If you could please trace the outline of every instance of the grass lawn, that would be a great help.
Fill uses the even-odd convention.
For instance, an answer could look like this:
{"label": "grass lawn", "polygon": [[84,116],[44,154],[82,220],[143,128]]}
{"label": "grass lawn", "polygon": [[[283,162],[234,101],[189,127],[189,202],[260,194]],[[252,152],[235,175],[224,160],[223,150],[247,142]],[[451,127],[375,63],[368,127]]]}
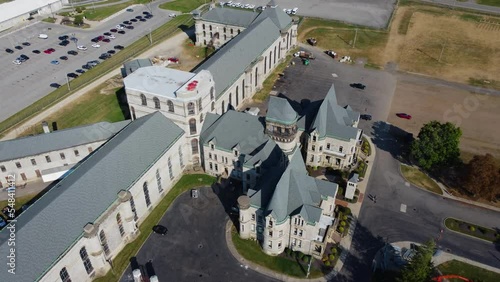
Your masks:
{"label": "grass lawn", "polygon": [[121,10],[125,9],[129,6],[135,3],[133,2],[135,1],[131,1],[123,3],[122,3],[115,5],[110,6],[100,7],[93,9],[89,7],[84,11],[84,15],[88,20],[95,21],[99,21],[104,19],[116,13]]}
{"label": "grass lawn", "polygon": [[46,18],[42,19],[43,22],[54,23],[55,23],[56,19],[51,17]]}
{"label": "grass lawn", "polygon": [[[496,282],[500,281],[500,274],[477,267],[460,261],[452,260],[453,261],[446,262],[436,267],[444,274],[442,275],[451,274],[459,275],[461,276],[470,279],[471,281]],[[448,279],[450,282],[461,281],[463,280]]]}
{"label": "grass lawn", "polygon": [[[287,55],[287,56],[284,61],[277,66],[276,67],[273,71],[266,79],[263,84],[262,88],[252,97],[256,101],[262,102],[266,100],[268,98],[270,91],[272,91],[274,85],[277,79],[279,74],[284,72],[285,69],[289,64],[292,58],[293,58],[292,55]],[[291,54],[295,53],[295,49],[288,53]]]}
{"label": "grass lawn", "polygon": [[[123,99],[125,95],[123,87],[114,88],[108,89],[109,81],[98,86],[75,101],[68,106],[59,110],[45,119],[50,125],[56,121],[58,130],[89,124],[105,121],[110,122],[116,122],[124,120],[128,118],[128,108],[126,104],[120,104],[119,99]],[[21,135],[38,134],[43,132],[41,124],[35,126]]]}
{"label": "grass lawn", "polygon": [[441,195],[443,194],[442,191],[435,181],[433,180],[417,168],[408,166],[401,164],[400,166],[402,174],[406,180],[417,186],[438,194]]}
{"label": "grass lawn", "polygon": [[493,229],[488,228],[477,225],[452,218],[446,218],[445,222],[445,226],[449,229],[458,232],[478,238],[492,242],[500,242],[500,233]]}
{"label": "grass lawn", "polygon": [[150,214],[142,223],[139,228],[140,230],[140,234],[136,240],[128,244],[113,260],[114,271],[109,271],[106,276],[93,280],[97,282],[119,281],[120,277],[129,264],[130,258],[135,256],[152,231],[152,227],[158,223],[174,200],[182,193],[196,187],[209,186],[217,180],[211,176],[203,174],[189,174],[183,176],[166,195]]}
{"label": "grass lawn", "polygon": [[498,6],[496,7],[500,6],[500,0],[476,0],[476,3],[483,5],[494,6]]}
{"label": "grass lawn", "polygon": [[164,3],[159,6],[159,7],[163,9],[177,11],[185,13],[190,12],[194,10],[208,1],[204,0],[175,0],[175,1]]}
{"label": "grass lawn", "polygon": [[[245,240],[240,238],[236,231],[233,228],[232,235],[232,241],[240,255],[241,255],[246,259],[269,269],[291,276],[296,277],[305,278],[307,271],[307,264],[300,264],[295,261],[279,256],[269,256],[264,253],[263,252],[257,241]],[[319,269],[311,267],[310,278],[315,278],[323,276],[322,272]]]}

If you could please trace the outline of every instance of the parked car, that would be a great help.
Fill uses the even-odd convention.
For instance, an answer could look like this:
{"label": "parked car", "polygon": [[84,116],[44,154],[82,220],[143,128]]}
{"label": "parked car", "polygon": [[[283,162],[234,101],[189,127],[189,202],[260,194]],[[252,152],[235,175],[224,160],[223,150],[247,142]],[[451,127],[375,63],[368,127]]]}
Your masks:
{"label": "parked car", "polygon": [[134,12],[134,10],[130,8],[125,10],[128,12]]}
{"label": "parked car", "polygon": [[152,228],[152,229],[154,233],[162,235],[166,235],[168,233],[168,229],[165,226],[161,225],[157,225]]}
{"label": "parked car", "polygon": [[40,54],[41,52],[38,50],[33,50],[32,52],[36,54]]}
{"label": "parked car", "polygon": [[31,44],[28,42],[23,42],[22,45],[26,46],[30,46]]}
{"label": "parked car", "polygon": [[119,29],[120,30],[124,28],[124,26],[120,24],[118,25],[116,25],[116,29]]}
{"label": "parked car", "polygon": [[169,13],[169,17],[173,18],[177,16],[176,15],[175,13],[171,13],[170,15]]}
{"label": "parked car", "polygon": [[6,52],[10,54],[14,53],[15,52],[11,49],[8,48],[4,50],[6,51]]}
{"label": "parked car", "polygon": [[129,25],[132,23],[129,21],[123,21],[123,24],[125,25]]}
{"label": "parked car", "polygon": [[117,32],[117,29],[110,29],[110,32],[114,32],[113,33]]}
{"label": "parked car", "polygon": [[101,41],[108,43],[110,42],[110,39],[109,38],[105,38]]}
{"label": "parked car", "polygon": [[50,87],[57,88],[61,87],[61,85],[57,83],[52,83],[51,82]]}
{"label": "parked car", "polygon": [[89,70],[93,67],[88,64],[84,64],[86,65],[82,65],[82,69],[83,69]]}
{"label": "parked car", "polygon": [[150,12],[146,11],[145,11],[141,14],[146,15],[150,14]]}
{"label": "parked car", "polygon": [[123,30],[120,30],[116,33],[123,34],[127,33]]}
{"label": "parked car", "polygon": [[73,73],[68,73],[67,76],[72,78],[76,78],[79,76],[77,74]]}
{"label": "parked car", "polygon": [[52,60],[50,63],[54,65],[58,65],[59,63],[60,62],[56,60]]}
{"label": "parked car", "polygon": [[144,18],[140,18],[142,19],[139,19],[139,21],[144,22],[148,21]]}
{"label": "parked car", "polygon": [[68,58],[67,56],[62,56],[58,59],[65,60],[65,61],[69,59]]}
{"label": "parked car", "polygon": [[109,32],[102,33],[106,36],[110,36],[112,34],[110,32]]}
{"label": "parked car", "polygon": [[115,44],[114,49],[121,50],[125,48],[121,45],[116,45]]}
{"label": "parked car", "polygon": [[107,53],[111,54],[115,54],[117,52],[114,50],[108,50]]}
{"label": "parked car", "polygon": [[24,54],[22,54],[21,53],[20,58],[24,60],[24,61],[29,60],[29,57]]}
{"label": "parked car", "polygon": [[66,46],[70,44],[70,41],[66,40],[62,41],[58,44],[61,46]]}
{"label": "parked car", "polygon": [[361,119],[369,121],[372,120],[372,116],[368,114],[364,114],[360,115],[360,117]]}
{"label": "parked car", "polygon": [[19,60],[17,59],[13,61],[13,64],[17,65],[21,65],[23,63]]}
{"label": "parked car", "polygon": [[18,50],[22,50],[23,48],[23,47],[18,45],[18,46],[13,47]]}
{"label": "parked car", "polygon": [[326,50],[325,53],[330,56],[330,57],[335,58],[338,56],[337,53],[332,50]]}
{"label": "parked car", "polygon": [[95,43],[99,42],[99,40],[96,36],[95,38],[93,38],[92,37],[91,42]]}
{"label": "parked car", "polygon": [[150,19],[154,16],[151,14],[146,15],[144,18],[149,19]]}
{"label": "parked car", "polygon": [[397,113],[396,116],[398,116],[400,118],[406,119],[410,120],[412,117],[411,115],[404,113]]}
{"label": "parked car", "polygon": [[76,49],[84,51],[87,50],[87,47],[86,47],[82,45],[76,47],[78,48]]}
{"label": "parked car", "polygon": [[51,48],[47,49],[43,52],[47,54],[51,54],[56,51],[54,50],[56,49]]}
{"label": "parked car", "polygon": [[47,39],[48,37],[48,35],[46,34],[39,34],[38,38],[43,39]]}
{"label": "parked car", "polygon": [[95,48],[99,48],[101,46],[99,44],[95,43],[91,45],[93,46],[91,47]]}
{"label": "parked car", "polygon": [[74,50],[71,50],[67,52],[69,55],[73,55],[74,56],[78,55],[78,52]]}
{"label": "parked car", "polygon": [[75,72],[82,74],[85,73],[85,70],[81,69],[77,69]]}
{"label": "parked car", "polygon": [[133,23],[135,23],[139,21],[136,19],[130,19],[129,21]]}
{"label": "parked car", "polygon": [[110,39],[116,39],[116,36],[111,34],[111,35],[107,37]]}
{"label": "parked car", "polygon": [[134,29],[134,27],[130,25],[126,26],[127,29]]}
{"label": "parked car", "polygon": [[143,17],[139,15],[134,18],[139,19]]}
{"label": "parked car", "polygon": [[58,39],[62,41],[66,40],[70,37],[67,35],[61,35],[63,36],[59,36]]}
{"label": "parked car", "polygon": [[168,61],[174,63],[179,63],[179,59],[178,59],[174,57],[170,57],[169,59],[168,57]]}
{"label": "parked car", "polygon": [[363,90],[367,87],[366,86],[360,83],[353,83],[349,85],[353,88],[356,88],[362,90]]}
{"label": "parked car", "polygon": [[307,41],[311,46],[316,46],[317,44],[317,40],[314,38],[308,38]]}

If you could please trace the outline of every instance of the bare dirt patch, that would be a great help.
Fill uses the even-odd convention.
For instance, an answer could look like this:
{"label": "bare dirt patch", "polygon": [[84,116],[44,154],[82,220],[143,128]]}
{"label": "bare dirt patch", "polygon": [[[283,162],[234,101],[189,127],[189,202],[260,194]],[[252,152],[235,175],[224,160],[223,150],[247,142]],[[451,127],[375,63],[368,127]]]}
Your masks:
{"label": "bare dirt patch", "polygon": [[[432,120],[437,120],[442,122],[458,120],[463,133],[460,146],[463,151],[469,154],[479,154],[490,153],[500,158],[500,126],[496,126],[500,123],[500,117],[497,115],[500,108],[500,97],[496,96],[486,96],[482,95],[473,100],[478,102],[477,107],[472,107],[471,97],[478,95],[467,91],[442,85],[430,85],[425,80],[411,79],[399,79],[397,85],[391,108],[389,115],[388,122],[405,130],[412,133],[416,136],[423,125]],[[400,119],[394,115],[399,112],[403,112],[413,115],[411,120]],[[466,112],[463,119],[460,114],[455,111],[455,104]],[[467,108],[476,110],[470,111],[466,110]]]}

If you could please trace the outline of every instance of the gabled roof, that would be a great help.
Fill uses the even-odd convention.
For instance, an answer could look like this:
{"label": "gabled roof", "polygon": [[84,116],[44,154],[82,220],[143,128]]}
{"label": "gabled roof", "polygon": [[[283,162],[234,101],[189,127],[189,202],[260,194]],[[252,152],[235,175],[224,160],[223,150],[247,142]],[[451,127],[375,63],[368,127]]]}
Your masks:
{"label": "gabled roof", "polygon": [[229,25],[238,26],[246,28],[252,23],[259,14],[255,12],[236,9],[224,8],[220,8],[216,7],[208,11],[201,16],[201,20],[217,23]]}
{"label": "gabled roof", "polygon": [[359,120],[359,113],[353,111],[342,107],[337,104],[337,98],[333,83],[321,105],[314,121],[311,127],[311,131],[316,130],[321,138],[327,136],[345,140],[356,139],[359,130],[354,126],[355,122]]}
{"label": "gabled roof", "polygon": [[[278,8],[268,8],[264,10],[263,10],[255,20],[255,22],[269,17],[280,30],[284,30],[290,26],[292,22],[292,18],[283,11],[282,9]],[[276,4],[272,5],[276,7]]]}
{"label": "gabled roof", "polygon": [[[16,231],[16,249],[17,269],[15,277],[5,271],[0,271],[0,281],[37,281],[83,234],[83,227],[90,222],[95,222],[117,199],[119,191],[128,189],[149,169],[151,165],[169,149],[173,143],[184,135],[184,131],[160,113],[156,112],[132,122],[77,166],[55,186],[39,199],[17,218]],[[0,252],[8,255],[10,246],[6,242],[10,231],[4,228],[0,233]],[[3,266],[7,264],[7,255],[1,255],[0,262]]]}
{"label": "gabled roof", "polygon": [[319,206],[322,196],[326,196],[335,197],[338,187],[336,184],[316,179],[307,175],[307,171],[300,152],[294,152],[288,165],[283,172],[278,168],[275,172],[265,176],[262,185],[258,184],[256,188],[261,190],[251,190],[248,194],[251,199],[251,203],[265,210],[273,216],[277,222],[281,222],[291,215],[300,214],[309,222],[318,222],[321,212]]}
{"label": "gabled roof", "polygon": [[143,67],[153,66],[153,65],[150,59],[136,59],[124,63],[124,65],[122,75],[126,76],[130,74],[140,68]]}
{"label": "gabled roof", "polygon": [[60,130],[42,134],[0,142],[0,162],[22,158],[51,152],[100,141],[106,140],[124,128],[131,121],[123,121],[115,123],[103,122]]}
{"label": "gabled roof", "polygon": [[355,173],[354,173],[348,181],[348,182],[357,183],[358,183],[359,179],[359,174]]}
{"label": "gabled roof", "polygon": [[252,24],[246,29],[219,49],[208,59],[193,71],[197,73],[203,70],[208,70],[212,74],[215,84],[217,98],[241,76],[244,72],[254,61],[258,60],[265,50],[269,48],[281,35],[279,30],[270,18],[266,18],[256,23]]}
{"label": "gabled roof", "polygon": [[279,97],[271,96],[270,97],[268,105],[268,110],[266,116],[266,120],[274,121],[286,124],[292,124],[296,122],[298,117],[296,112],[289,103],[287,99]]}

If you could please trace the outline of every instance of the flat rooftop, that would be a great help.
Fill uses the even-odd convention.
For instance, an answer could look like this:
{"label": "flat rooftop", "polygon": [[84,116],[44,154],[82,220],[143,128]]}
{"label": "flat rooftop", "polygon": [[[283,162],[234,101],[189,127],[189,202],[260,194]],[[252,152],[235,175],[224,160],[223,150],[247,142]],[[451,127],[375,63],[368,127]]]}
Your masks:
{"label": "flat rooftop", "polygon": [[138,69],[124,79],[124,83],[126,90],[132,90],[164,97],[169,98],[177,98],[175,93],[179,88],[196,75],[196,74],[189,72],[177,70],[159,66],[151,66],[149,67],[143,67]]}

